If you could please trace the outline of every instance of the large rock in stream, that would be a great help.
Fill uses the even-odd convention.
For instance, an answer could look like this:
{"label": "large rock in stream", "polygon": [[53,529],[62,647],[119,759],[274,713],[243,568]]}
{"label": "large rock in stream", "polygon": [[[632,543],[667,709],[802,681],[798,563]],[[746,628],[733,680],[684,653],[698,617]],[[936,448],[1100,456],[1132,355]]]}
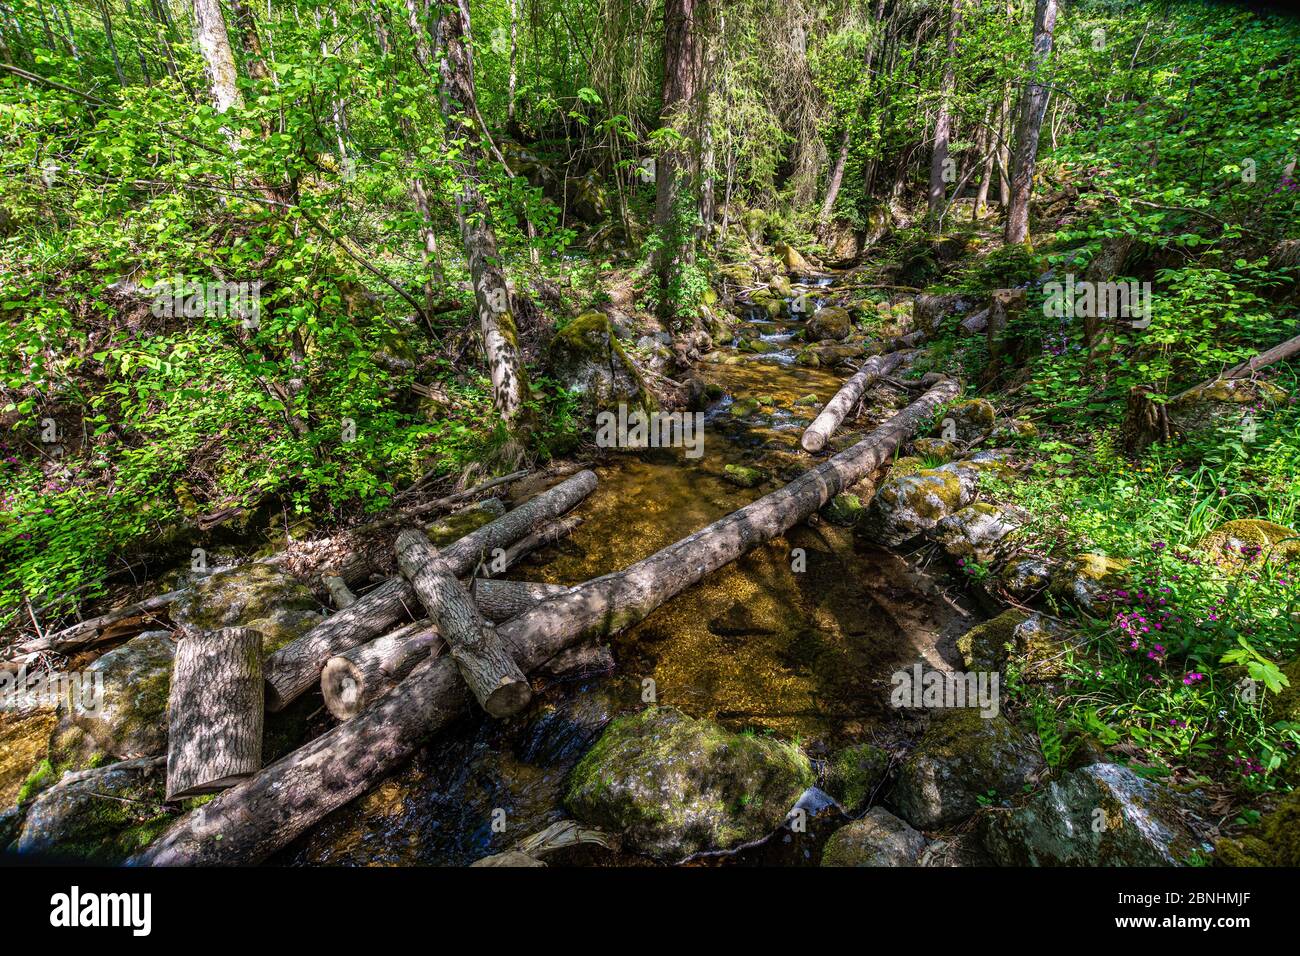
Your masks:
{"label": "large rock in stream", "polygon": [[763,837],[779,826],[806,788],[812,785],[816,776],[808,759],[797,747],[774,739],[729,733],[708,720],[691,718],[672,707],[653,707],[615,720],[573,771],[565,804],[578,819],[609,831],[620,831],[628,847],[663,860],[677,860],[700,851],[726,849]]}
{"label": "large rock in stream", "polygon": [[970,504],[977,493],[979,469],[956,461],[933,469],[924,469],[908,474],[891,474],[880,486],[859,526],[867,538],[889,546],[898,546],[935,527],[940,520]]}
{"label": "large rock in stream", "polygon": [[268,564],[251,562],[213,574],[187,590],[171,609],[171,617],[176,624],[211,630],[229,627],[246,627],[260,632],[263,637],[263,652],[269,654],[300,636],[320,622],[319,604],[308,588],[292,576]]}
{"label": "large rock in stream", "polygon": [[983,842],[995,861],[1004,866],[1162,866],[1181,865],[1206,848],[1187,823],[1189,807],[1173,790],[1117,764],[1097,763],[1073,771],[1033,796],[1024,806],[1010,811],[990,810],[982,821]]}
{"label": "large rock in stream", "polygon": [[614,335],[608,319],[603,313],[592,310],[573,320],[555,335],[548,350],[548,363],[554,375],[564,386],[577,394],[583,416],[594,425],[594,416],[603,411],[617,411],[619,405],[625,405],[630,413],[635,410],[651,412],[657,406],[639,372]]}
{"label": "large rock in stream", "polygon": [[881,807],[875,807],[858,820],[836,831],[826,843],[821,862],[822,867],[909,867],[917,865],[917,860],[927,844],[926,838],[919,832]]}
{"label": "large rock in stream", "polygon": [[1045,765],[1035,740],[1000,715],[985,719],[977,709],[958,708],[940,713],[900,770],[899,778],[890,795],[890,802],[911,825],[924,829],[960,822],[975,813],[981,806],[981,799],[994,795],[1002,799],[1019,792],[1042,772]]}

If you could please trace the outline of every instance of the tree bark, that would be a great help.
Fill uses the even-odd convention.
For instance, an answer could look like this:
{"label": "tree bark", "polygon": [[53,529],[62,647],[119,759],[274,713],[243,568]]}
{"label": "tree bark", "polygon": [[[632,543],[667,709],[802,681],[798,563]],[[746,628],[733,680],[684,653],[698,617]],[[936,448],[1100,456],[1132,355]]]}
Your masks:
{"label": "tree bark", "polygon": [[496,631],[483,617],[449,565],[429,542],[422,531],[407,529],[399,534],[396,544],[397,563],[429,613],[430,619],[446,643],[457,668],[482,708],[493,717],[504,718],[515,714],[528,704],[532,696],[531,688],[524,674],[508,653]]}
{"label": "tree bark", "polygon": [[[266,662],[267,708],[276,712],[317,684],[325,661],[384,633],[403,622],[417,616],[420,601],[405,580],[395,577],[358,599],[356,603],[326,619],[305,634],[273,653]],[[506,548],[568,511],[595,490],[597,479],[593,472],[583,471],[450,545],[442,554],[458,577],[472,574],[480,565],[505,567]]]}
{"label": "tree bark", "polygon": [[955,84],[956,41],[961,27],[961,13],[960,0],[951,0],[951,10],[947,33],[947,52],[941,84],[940,101],[935,126],[931,159],[927,205],[929,218],[932,224],[936,223],[943,209],[946,190],[945,176],[949,162],[949,147],[951,132],[950,102]]}
{"label": "tree bark", "polygon": [[[359,716],[320,736],[240,786],[177,821],[156,843],[129,861],[138,865],[224,865],[259,862],[296,838],[328,813],[365,792],[471,705],[471,696],[450,660],[441,657],[425,660],[395,690]],[[783,487],[620,572],[593,579],[503,624],[498,634],[520,668],[528,673],[583,639],[608,635],[639,622],[660,605],[723,566],[801,522],[835,496],[887,462],[899,445],[959,391],[956,381],[944,380],[857,444]]]}
{"label": "tree bark", "polygon": [[1037,0],[1033,44],[1033,58],[1027,83],[1022,93],[1016,135],[1014,166],[1011,180],[1010,203],[1007,210],[1004,240],[1008,244],[1023,244],[1029,242],[1029,204],[1040,132],[1049,97],[1049,89],[1045,82],[1046,66],[1052,50],[1054,29],[1059,7],[1058,0]]}
{"label": "tree bark", "polygon": [[[478,185],[478,166],[487,158],[476,123],[476,93],[469,52],[470,22],[468,0],[456,0],[444,4],[440,27],[443,43],[443,56],[439,65],[442,82],[442,111],[449,139],[463,142],[459,155],[453,162],[459,180],[456,203],[458,221],[472,279],[484,351],[490,374],[495,409],[518,440],[529,430],[529,383],[520,351],[510,297],[492,224],[491,210]],[[506,455],[522,453],[516,441]]]}
{"label": "tree bark", "polygon": [[[446,646],[429,619],[422,619],[328,660],[321,674],[321,688],[327,710],[339,720],[351,719],[398,684],[419,663],[431,654],[438,655]],[[528,610],[545,600],[568,591],[566,586],[476,578],[471,594],[477,607],[489,621],[502,622]]]}
{"label": "tree bark", "polygon": [[209,81],[210,92],[217,112],[223,113],[233,107],[242,106],[242,100],[237,84],[237,72],[222,11],[218,0],[191,0],[194,17],[196,39],[202,55]]}
{"label": "tree bark", "polygon": [[[672,143],[661,152],[657,160],[655,226],[663,242],[656,253],[655,269],[659,281],[661,318],[672,319],[669,291],[675,270],[693,258],[693,236],[677,220],[682,194],[694,188],[696,162],[691,149]],[[699,114],[694,105],[702,62],[703,46],[699,21],[701,17],[699,0],[666,0],[663,15],[664,41],[664,67],[661,123],[664,128],[679,126],[682,116],[694,118]]]}
{"label": "tree bark", "polygon": [[224,790],[255,774],[261,768],[264,707],[264,687],[262,675],[262,634],[249,628],[227,628],[212,633],[187,628],[176,650],[170,688],[166,798],[169,802]]}
{"label": "tree bark", "polygon": [[804,432],[801,441],[802,448],[810,452],[818,452],[860,400],[865,389],[881,377],[890,373],[907,358],[905,352],[893,352],[888,354],[873,356],[867,359],[862,366],[838,391]]}

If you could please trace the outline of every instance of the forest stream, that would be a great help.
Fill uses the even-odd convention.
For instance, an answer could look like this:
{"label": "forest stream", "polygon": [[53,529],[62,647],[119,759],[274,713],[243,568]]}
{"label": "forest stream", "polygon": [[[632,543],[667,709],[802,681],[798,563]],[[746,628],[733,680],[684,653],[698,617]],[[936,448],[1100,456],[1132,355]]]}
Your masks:
{"label": "forest stream", "polygon": [[[482,720],[421,751],[414,761],[363,798],[340,810],[281,856],[293,863],[351,865],[392,864],[462,865],[496,852],[568,815],[562,805],[568,773],[613,716],[656,701],[737,731],[769,732],[800,741],[814,758],[844,744],[899,734],[889,702],[890,674],[919,660],[938,667],[955,663],[953,639],[975,621],[928,573],[911,568],[899,555],[854,540],[852,530],[821,520],[802,525],[713,574],[614,639],[615,672],[551,686],[540,703],[508,723]],[[702,373],[722,394],[704,414],[706,454],[692,460],[683,448],[622,452],[597,468],[599,489],[577,509],[584,523],[564,541],[533,555],[509,577],[572,585],[628,566],[748,503],[810,466],[798,442],[805,427],[844,381],[845,373],[797,364],[791,339],[833,280],[825,278],[794,286],[779,319],[748,305],[734,341],[718,348]],[[813,846],[777,842],[766,861],[816,864]],[[771,480],[752,488],[739,487],[725,477],[728,464],[762,468]],[[753,336],[777,347],[758,355],[741,347]],[[866,409],[868,430],[894,410]],[[493,810],[504,810],[507,829],[493,832]],[[790,301],[806,294],[812,307],[791,312]],[[807,567],[794,572],[793,549],[803,549]],[[856,433],[845,431],[835,445],[846,448]],[[757,400],[760,408],[742,416],[746,404]]]}

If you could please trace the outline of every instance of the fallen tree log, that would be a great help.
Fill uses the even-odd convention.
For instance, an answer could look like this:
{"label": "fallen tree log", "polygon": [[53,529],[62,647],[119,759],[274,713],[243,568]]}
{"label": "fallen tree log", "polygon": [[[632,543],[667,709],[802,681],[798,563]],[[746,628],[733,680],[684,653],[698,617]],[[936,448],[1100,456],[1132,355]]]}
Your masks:
{"label": "fallen tree log", "polygon": [[395,545],[398,565],[427,610],[431,621],[442,636],[461,675],[484,710],[493,717],[506,718],[523,709],[532,698],[531,688],[525,675],[504,647],[496,631],[483,617],[458,579],[453,568],[431,544],[423,532],[408,528],[399,534]]}
{"label": "fallen tree log", "polygon": [[225,790],[261,769],[264,708],[264,686],[262,676],[262,633],[249,628],[229,628],[207,632],[187,627],[176,649],[170,686],[166,797],[168,802]]}
{"label": "fallen tree log", "polygon": [[125,632],[139,629],[138,625],[144,621],[151,621],[181,595],[182,590],[160,594],[70,626],[60,631],[18,645],[17,652],[28,655],[48,651],[65,654],[87,649],[118,639]]}
{"label": "fallen tree log", "polygon": [[422,661],[443,651],[445,645],[428,619],[406,625],[399,629],[330,659],[322,670],[320,682],[326,709],[339,721],[350,720],[387,693],[403,679]]}
{"label": "fallen tree log", "polygon": [[836,393],[802,435],[801,444],[806,451],[817,452],[823,448],[830,437],[860,400],[867,387],[902,364],[908,354],[901,351],[869,357],[861,367]]}
{"label": "fallen tree log", "polygon": [[[321,672],[320,684],[326,708],[338,720],[349,720],[388,692],[425,658],[443,652],[444,643],[430,620],[424,618],[328,660]],[[565,593],[569,588],[564,586],[490,579],[474,579],[471,595],[484,617],[493,622],[505,621],[549,598]]]}
{"label": "fallen tree log", "polygon": [[[267,709],[276,712],[318,683],[325,662],[418,616],[419,599],[404,579],[393,578],[361,597],[355,603],[328,618],[267,658]],[[598,480],[592,471],[582,471],[448,546],[441,553],[457,578],[473,574],[480,565],[493,563],[495,557],[505,558],[507,547],[536,532],[577,505],[595,489]]]}
{"label": "fallen tree log", "polygon": [[1217,376],[1182,392],[1170,399],[1170,403],[1175,402],[1197,390],[1211,386],[1217,381],[1243,378],[1253,375],[1256,371],[1289,358],[1300,353],[1300,336],[1296,336],[1277,345],[1228,370]]}
{"label": "fallen tree log", "polygon": [[[128,862],[138,865],[223,865],[257,863],[286,845],[327,814],[363,793],[471,706],[472,698],[451,661],[442,656],[423,661],[396,689],[359,716],[318,737],[243,784],[176,821],[156,842]],[[639,622],[657,607],[721,567],[804,520],[833,497],[886,463],[902,442],[959,392],[956,382],[944,380],[856,444],[779,489],[624,570],[585,582],[500,626],[499,635],[521,670],[531,672],[565,649],[589,637],[608,635]]]}

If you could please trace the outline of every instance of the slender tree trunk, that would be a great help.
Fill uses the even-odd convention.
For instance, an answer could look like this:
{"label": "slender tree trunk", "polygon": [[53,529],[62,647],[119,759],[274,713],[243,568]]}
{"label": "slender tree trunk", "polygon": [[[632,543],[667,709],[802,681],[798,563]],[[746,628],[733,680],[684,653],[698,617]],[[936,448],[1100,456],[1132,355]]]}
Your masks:
{"label": "slender tree trunk", "polygon": [[850,149],[851,137],[851,130],[847,122],[842,133],[835,163],[828,180],[826,194],[818,217],[820,224],[829,224],[833,208],[842,184],[843,177]]}
{"label": "slender tree trunk", "polygon": [[[695,188],[695,162],[690,149],[674,144],[662,150],[657,163],[655,224],[663,242],[658,251],[655,265],[660,287],[660,309],[662,317],[669,319],[672,305],[668,293],[675,271],[693,258],[693,235],[676,220],[682,196]],[[662,126],[677,126],[680,116],[695,117],[694,103],[702,58],[701,16],[699,0],[664,0],[664,61]]]}
{"label": "slender tree trunk", "polygon": [[[191,0],[195,23],[194,28],[197,42],[204,60],[212,100],[219,113],[225,113],[233,107],[242,107],[242,99],[237,84],[237,72],[222,11],[218,0]],[[225,132],[232,149],[239,150],[240,138],[238,131],[227,128]]]}
{"label": "slender tree trunk", "polygon": [[107,0],[100,0],[98,8],[105,35],[106,43],[110,52],[119,85],[125,87],[128,83],[115,41],[111,16]]}
{"label": "slender tree trunk", "polygon": [[475,89],[468,47],[471,20],[467,0],[458,0],[444,5],[441,26],[443,56],[440,65],[442,81],[442,110],[449,138],[465,141],[455,165],[459,180],[456,204],[461,233],[472,278],[483,343],[490,374],[496,410],[513,436],[504,458],[521,456],[523,439],[531,424],[528,407],[530,388],[518,342],[509,293],[491,220],[491,211],[478,185],[478,166],[487,158],[476,119]]}
{"label": "slender tree trunk", "polygon": [[512,136],[517,136],[518,130],[516,97],[518,76],[517,66],[518,48],[518,6],[519,0],[509,0],[509,14],[510,18],[509,39],[508,97],[507,112],[507,128]]}
{"label": "slender tree trunk", "polygon": [[1058,0],[1037,0],[1033,44],[1033,58],[1027,83],[1022,93],[1016,135],[1014,166],[1011,179],[1011,197],[1006,220],[1005,239],[1006,244],[1024,244],[1029,242],[1029,207],[1038,142],[1050,92],[1046,82],[1047,62],[1052,51],[1053,33],[1059,9]]}
{"label": "slender tree trunk", "polygon": [[961,9],[960,0],[952,0],[951,10],[947,34],[947,50],[940,94],[940,101],[935,126],[929,178],[928,201],[928,215],[932,223],[937,220],[944,207],[947,177],[955,179],[947,174],[950,165],[949,148],[951,129],[950,102],[955,84],[956,43],[961,26]]}

